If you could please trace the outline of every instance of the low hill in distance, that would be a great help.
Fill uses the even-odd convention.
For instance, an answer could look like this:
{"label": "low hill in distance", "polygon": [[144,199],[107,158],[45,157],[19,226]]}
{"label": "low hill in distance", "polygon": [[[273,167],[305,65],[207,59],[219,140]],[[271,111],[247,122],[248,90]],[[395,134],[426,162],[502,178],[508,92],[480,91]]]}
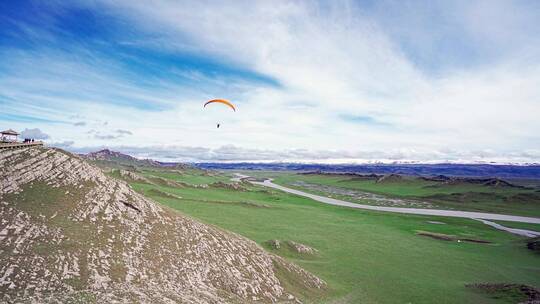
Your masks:
{"label": "low hill in distance", "polygon": [[[79,157],[58,149],[40,148],[27,148],[0,152],[0,281],[0,302],[17,302],[61,303],[72,302],[95,303],[204,303],[295,302],[298,298],[292,290],[311,290],[315,292],[325,288],[325,283],[299,267],[265,251],[255,243],[237,235],[200,223],[173,210],[163,207],[135,192],[124,182],[104,174],[102,170]],[[113,158],[121,162],[138,162],[122,155],[104,151],[90,156],[100,161]]]}
{"label": "low hill in distance", "polygon": [[181,163],[164,163],[149,159],[139,159],[123,153],[106,149],[79,155],[81,157],[92,162],[101,167],[110,168],[135,170],[139,167],[150,167],[177,169],[183,169],[188,168],[191,166]]}
{"label": "low hill in distance", "polygon": [[312,164],[290,163],[198,163],[193,165],[203,169],[226,170],[248,170],[281,171],[316,172],[331,173],[349,173],[372,174],[395,174],[415,176],[427,176],[442,175],[458,177],[493,177],[512,179],[540,179],[540,165],[502,165],[480,164],[365,164],[361,165],[349,164]]}
{"label": "low hill in distance", "polygon": [[350,174],[358,177],[371,175],[381,177],[385,175],[401,175],[425,177],[434,179],[466,177],[484,179],[488,178],[497,179],[540,179],[540,165],[535,164],[529,165],[506,165],[484,164],[379,164],[312,164],[290,163],[189,163],[161,162],[150,159],[139,159],[123,153],[106,149],[81,155],[80,156],[104,167],[133,170],[137,167],[153,167],[177,169],[196,168],[207,170],[247,170],[270,171],[296,171],[302,173],[331,174]]}
{"label": "low hill in distance", "polygon": [[392,173],[382,175],[374,174],[346,173],[329,173],[318,171],[311,172],[301,172],[300,175],[316,175],[348,178],[352,180],[372,180],[378,183],[384,183],[401,182],[405,179],[412,179],[417,178],[420,180],[431,182],[437,183],[428,187],[447,185],[454,185],[465,184],[480,185],[489,187],[508,188],[526,188],[523,186],[514,184],[505,180],[498,178],[455,177],[443,175],[414,177],[406,176]]}

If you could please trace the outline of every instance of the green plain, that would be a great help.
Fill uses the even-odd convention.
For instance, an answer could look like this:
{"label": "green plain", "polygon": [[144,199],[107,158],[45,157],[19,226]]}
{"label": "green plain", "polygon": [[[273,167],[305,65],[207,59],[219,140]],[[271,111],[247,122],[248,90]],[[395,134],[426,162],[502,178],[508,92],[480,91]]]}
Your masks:
{"label": "green plain", "polygon": [[[131,183],[133,188],[161,203],[199,220],[239,234],[253,240],[268,250],[284,257],[320,277],[328,283],[328,290],[323,294],[309,296],[304,300],[309,303],[510,303],[510,299],[490,297],[464,287],[470,283],[518,283],[540,287],[540,255],[526,248],[525,239],[494,229],[474,220],[451,218],[408,215],[367,211],[327,205],[304,198],[251,185],[243,184],[245,191],[211,187],[206,189],[201,188],[160,186],[143,183]],[[299,255],[287,250],[274,250],[266,243],[272,239],[296,241],[320,250],[316,256]],[[206,183],[228,179],[228,175],[208,176],[195,170],[185,174],[169,173],[158,175],[173,180],[191,183],[196,181]],[[418,230],[490,241],[491,245],[438,240],[417,235]],[[402,186],[394,188],[395,193],[410,193],[410,188]],[[156,172],[144,171],[143,176],[156,176]],[[168,197],[159,193],[171,193],[182,199]],[[295,178],[293,174],[284,174],[281,183],[286,178]],[[445,224],[432,224],[427,221],[437,221]],[[339,183],[334,178],[327,183]]]}

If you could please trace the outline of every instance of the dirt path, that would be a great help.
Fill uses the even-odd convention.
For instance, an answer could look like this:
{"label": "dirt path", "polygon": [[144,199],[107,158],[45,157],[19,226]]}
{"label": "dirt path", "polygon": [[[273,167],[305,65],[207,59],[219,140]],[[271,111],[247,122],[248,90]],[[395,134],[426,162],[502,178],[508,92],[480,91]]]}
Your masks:
{"label": "dirt path", "polygon": [[[309,198],[323,203],[340,206],[355,208],[398,213],[424,215],[454,217],[477,219],[509,221],[516,222],[540,224],[540,218],[488,213],[450,210],[428,209],[376,206],[354,203],[326,197],[308,193],[298,190],[285,187],[273,183],[268,179],[262,182],[251,181],[251,183],[283,191],[289,193]],[[538,232],[530,231],[532,233],[536,233]]]}

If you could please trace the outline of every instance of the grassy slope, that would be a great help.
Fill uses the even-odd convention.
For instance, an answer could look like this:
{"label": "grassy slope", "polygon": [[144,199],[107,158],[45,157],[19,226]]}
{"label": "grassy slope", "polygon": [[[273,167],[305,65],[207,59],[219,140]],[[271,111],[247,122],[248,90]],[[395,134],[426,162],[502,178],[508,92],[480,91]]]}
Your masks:
{"label": "grassy slope", "polygon": [[189,184],[197,185],[198,184],[209,184],[215,182],[223,181],[227,181],[230,179],[226,176],[222,175],[217,175],[213,173],[205,173],[205,171],[194,169],[188,169],[182,170],[182,172],[156,169],[146,169],[142,171],[143,175],[147,177],[160,177]]}
{"label": "grassy slope", "polygon": [[[136,190],[145,193],[157,201],[203,221],[243,235],[254,240],[271,251],[265,242],[271,239],[292,240],[314,247],[320,251],[317,257],[300,256],[283,250],[277,252],[327,281],[331,289],[324,297],[316,298],[312,301],[328,303],[341,299],[346,303],[490,303],[494,300],[464,288],[464,284],[478,282],[508,282],[523,283],[540,287],[540,257],[524,247],[523,239],[498,231],[472,220],[378,213],[326,205],[283,193],[250,186],[250,191],[242,192],[216,188],[205,189],[177,188],[131,183]],[[440,241],[415,235],[418,230],[489,240],[495,243],[489,245]],[[204,176],[193,171],[188,174],[166,174],[160,176],[186,182],[202,180],[206,183],[214,181],[214,177]],[[151,189],[163,191],[183,197],[183,199],[168,198]],[[446,225],[428,224],[428,220],[444,221]],[[157,172],[144,172],[148,176]]]}
{"label": "grassy slope", "polygon": [[[355,180],[348,177],[316,175],[306,175],[286,173],[273,173],[276,182],[288,186],[297,181],[326,185],[399,197],[427,200],[439,208],[488,212],[540,217],[540,201],[528,201],[514,195],[534,193],[534,190],[527,189],[483,186],[483,185],[461,183],[454,185],[439,185],[435,182],[420,180],[421,179],[406,178],[400,181],[394,181],[377,183],[373,180]],[[451,198],[450,194],[463,194],[465,198]],[[340,198],[350,200],[349,196]]]}

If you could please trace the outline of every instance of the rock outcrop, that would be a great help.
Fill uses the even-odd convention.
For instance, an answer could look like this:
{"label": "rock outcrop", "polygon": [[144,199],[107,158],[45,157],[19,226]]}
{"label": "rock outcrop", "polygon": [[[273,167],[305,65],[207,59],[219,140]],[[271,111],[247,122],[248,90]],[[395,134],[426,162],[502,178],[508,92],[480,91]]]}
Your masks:
{"label": "rock outcrop", "polygon": [[226,183],[219,181],[221,182],[215,182],[209,185],[211,187],[216,188],[220,188],[238,191],[244,191],[248,190],[244,187],[239,184],[241,183]]}
{"label": "rock outcrop", "polygon": [[296,301],[295,297],[286,290],[278,275],[277,269],[288,272],[287,277],[295,277],[300,289],[322,289],[326,283],[297,266],[266,252],[255,243],[237,235],[203,224],[159,205],[135,192],[124,182],[107,176],[99,169],[76,156],[60,150],[43,148],[0,151],[0,266],[0,302],[66,302],[90,298],[98,302],[163,303],[238,303]]}
{"label": "rock outcrop", "polygon": [[309,255],[317,254],[318,252],[318,250],[309,246],[293,241],[287,241],[287,244],[294,252],[302,254],[311,254]]}
{"label": "rock outcrop", "polygon": [[134,172],[121,169],[119,170],[118,170],[120,177],[126,180],[128,180],[140,182],[144,183],[153,184],[150,180]]}

